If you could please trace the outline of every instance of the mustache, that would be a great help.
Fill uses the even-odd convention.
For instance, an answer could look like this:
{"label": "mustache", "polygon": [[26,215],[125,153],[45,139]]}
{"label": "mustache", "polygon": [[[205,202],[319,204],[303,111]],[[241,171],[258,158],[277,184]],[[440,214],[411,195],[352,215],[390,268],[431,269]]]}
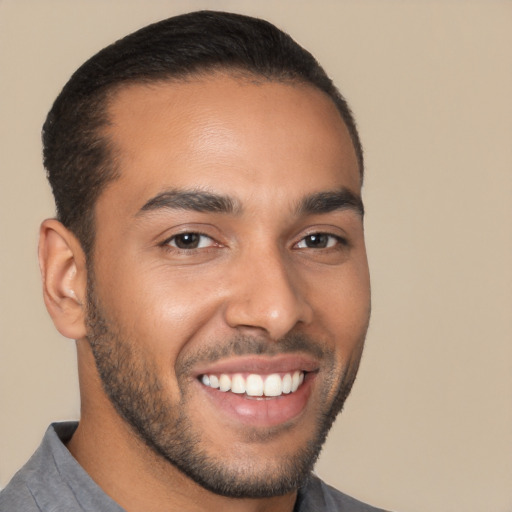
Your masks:
{"label": "mustache", "polygon": [[330,352],[317,341],[302,333],[291,333],[276,341],[262,337],[243,335],[237,335],[226,341],[220,342],[198,350],[195,354],[187,356],[182,360],[178,359],[176,363],[177,374],[185,374],[194,366],[198,364],[211,364],[223,359],[236,356],[264,355],[269,357],[281,354],[294,353],[304,353],[313,357],[318,360],[322,360],[330,356]]}

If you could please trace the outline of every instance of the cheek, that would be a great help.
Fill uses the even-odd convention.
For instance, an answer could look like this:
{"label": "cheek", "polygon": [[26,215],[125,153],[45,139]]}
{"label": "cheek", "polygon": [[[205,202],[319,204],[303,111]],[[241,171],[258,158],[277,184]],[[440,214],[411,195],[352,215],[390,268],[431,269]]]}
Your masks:
{"label": "cheek", "polygon": [[344,266],[325,283],[324,291],[318,290],[315,295],[315,310],[318,324],[325,328],[338,349],[342,352],[340,356],[344,359],[350,356],[350,351],[358,348],[362,345],[368,326],[371,306],[369,277],[367,265],[362,262],[360,264]]}
{"label": "cheek", "polygon": [[217,282],[205,276],[199,276],[186,269],[178,269],[163,265],[148,267],[140,266],[119,260],[114,271],[105,274],[103,279],[96,279],[102,286],[97,291],[101,303],[108,317],[120,327],[124,336],[167,360],[174,357],[188,341],[214,314],[217,308],[217,296],[216,289],[208,283]]}

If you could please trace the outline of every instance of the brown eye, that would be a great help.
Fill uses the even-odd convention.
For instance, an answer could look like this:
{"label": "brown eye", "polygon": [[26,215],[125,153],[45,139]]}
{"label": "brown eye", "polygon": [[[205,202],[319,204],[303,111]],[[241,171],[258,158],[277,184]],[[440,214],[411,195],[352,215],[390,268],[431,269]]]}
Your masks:
{"label": "brown eye", "polygon": [[328,235],[322,234],[313,234],[315,235],[310,235],[306,237],[305,236],[305,241],[306,247],[313,248],[323,248],[327,247],[329,240],[329,239]]}
{"label": "brown eye", "polygon": [[302,239],[297,245],[298,248],[323,249],[333,247],[337,244],[342,243],[342,241],[339,237],[325,233],[315,233],[307,236]]}
{"label": "brown eye", "polygon": [[214,244],[213,240],[209,237],[205,235],[198,233],[184,233],[177,235],[173,236],[167,243],[169,245],[183,250],[203,248],[212,246]]}

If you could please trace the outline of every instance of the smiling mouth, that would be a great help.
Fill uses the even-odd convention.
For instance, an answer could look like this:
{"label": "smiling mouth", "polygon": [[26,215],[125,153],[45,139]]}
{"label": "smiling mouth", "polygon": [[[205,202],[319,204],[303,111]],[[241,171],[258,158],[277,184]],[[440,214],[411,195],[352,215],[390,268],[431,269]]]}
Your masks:
{"label": "smiling mouth", "polygon": [[232,374],[223,373],[219,374],[205,374],[198,376],[203,385],[224,392],[229,392],[250,397],[277,397],[295,393],[303,383],[305,375],[304,371],[297,370],[293,372],[281,373],[274,373],[266,375],[253,373],[249,374],[236,373]]}

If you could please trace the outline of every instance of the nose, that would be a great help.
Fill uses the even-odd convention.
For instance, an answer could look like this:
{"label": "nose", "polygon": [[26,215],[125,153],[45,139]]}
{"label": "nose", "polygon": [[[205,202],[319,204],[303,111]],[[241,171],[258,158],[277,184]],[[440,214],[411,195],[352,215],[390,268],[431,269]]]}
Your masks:
{"label": "nose", "polygon": [[231,282],[231,291],[225,307],[225,321],[230,327],[245,330],[264,331],[269,338],[277,341],[289,332],[298,324],[309,324],[313,316],[313,311],[307,300],[305,283],[301,282],[300,277],[283,257],[278,249],[268,251],[264,254],[252,254],[248,257],[242,258],[232,267]]}

